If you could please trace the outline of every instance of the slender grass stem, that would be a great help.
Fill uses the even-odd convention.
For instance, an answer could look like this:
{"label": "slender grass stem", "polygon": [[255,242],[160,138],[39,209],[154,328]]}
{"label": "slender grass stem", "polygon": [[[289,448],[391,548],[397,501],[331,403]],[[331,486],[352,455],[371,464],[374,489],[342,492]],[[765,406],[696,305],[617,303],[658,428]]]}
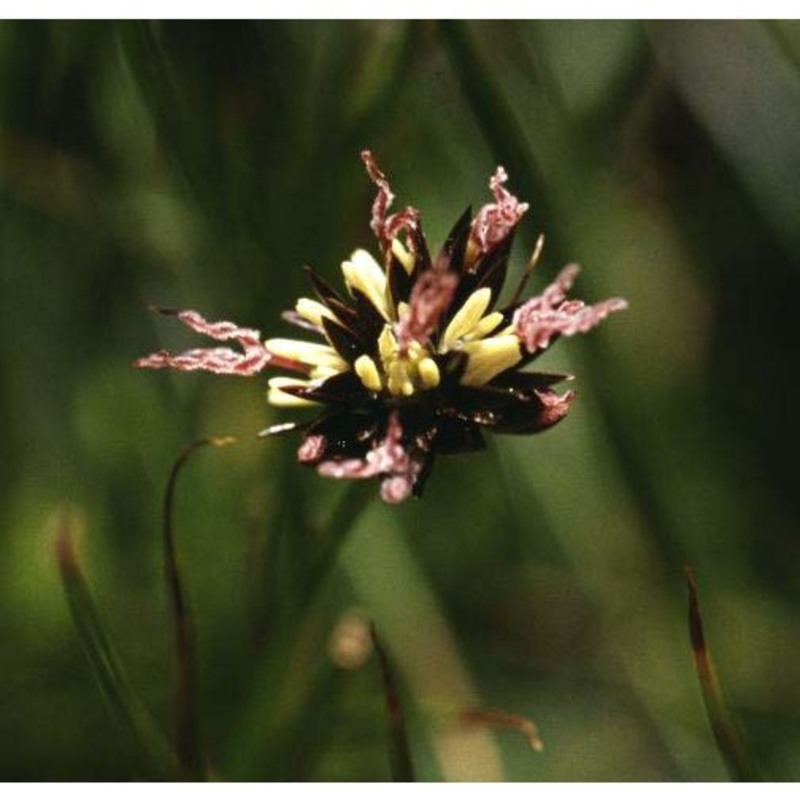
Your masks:
{"label": "slender grass stem", "polygon": [[175,703],[176,749],[181,767],[188,775],[205,779],[207,775],[207,768],[201,742],[196,681],[195,646],[194,632],[187,600],[183,587],[174,531],[174,503],[177,479],[187,461],[193,453],[206,446],[224,446],[235,441],[231,436],[196,440],[182,450],[174,462],[168,480],[162,508],[162,525],[165,571],[170,611],[173,621],[176,668]]}
{"label": "slender grass stem", "polygon": [[696,579],[693,570],[689,567],[685,567],[685,576],[689,594],[688,623],[695,668],[699,680],[707,716],[716,742],[732,780],[747,782],[759,781],[761,778],[739,730],[723,698],[716,670],[706,641],[700,608]]}
{"label": "slender grass stem", "polygon": [[397,782],[412,782],[416,780],[411,753],[404,712],[395,672],[388,656],[378,636],[374,625],[370,625],[370,633],[377,656],[380,669],[387,709],[391,745],[390,749],[393,779]]}

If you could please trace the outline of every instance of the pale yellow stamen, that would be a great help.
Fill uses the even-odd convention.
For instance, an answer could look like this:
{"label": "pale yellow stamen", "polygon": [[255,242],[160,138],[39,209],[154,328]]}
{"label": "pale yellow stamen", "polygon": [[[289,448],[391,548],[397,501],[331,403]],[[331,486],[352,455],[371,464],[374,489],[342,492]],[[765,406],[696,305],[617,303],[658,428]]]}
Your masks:
{"label": "pale yellow stamen", "polygon": [[397,358],[388,365],[388,369],[387,386],[391,394],[409,396],[414,393],[414,385],[410,375],[410,370],[413,365],[408,360],[401,358]]}
{"label": "pale yellow stamen", "polygon": [[309,374],[309,378],[315,381],[322,381],[341,373],[342,369],[329,366],[319,366],[312,369]]}
{"label": "pale yellow stamen", "polygon": [[[503,314],[500,312],[494,312],[484,317],[463,337],[463,341],[472,341],[483,338],[492,332],[503,321]],[[506,332],[512,332],[508,328]]]}
{"label": "pale yellow stamen", "polygon": [[469,386],[480,386],[485,384],[501,372],[517,364],[522,358],[519,339],[515,334],[498,336],[464,344],[461,349],[469,357],[465,373],[461,379],[461,384]]}
{"label": "pale yellow stamen", "polygon": [[367,251],[359,249],[352,254],[350,260],[343,262],[341,266],[346,285],[352,290],[357,290],[364,294],[385,320],[390,321],[392,317],[387,294],[387,283],[385,274],[382,268]]}
{"label": "pale yellow stamen", "polygon": [[336,322],[336,316],[323,304],[315,300],[307,298],[299,298],[296,304],[295,309],[299,316],[316,327],[322,328],[322,319],[326,318]]}
{"label": "pale yellow stamen", "polygon": [[444,332],[439,348],[440,352],[446,352],[454,347],[458,340],[467,336],[481,320],[488,307],[491,300],[491,289],[484,287],[472,293],[454,316]]}
{"label": "pale yellow stamen", "polygon": [[396,338],[390,326],[385,325],[378,339],[378,343],[379,351],[382,361],[387,362],[397,354],[398,347]]}
{"label": "pale yellow stamen", "polygon": [[290,386],[295,387],[300,386],[309,388],[317,385],[316,382],[300,380],[287,377],[276,377],[268,380],[268,390],[267,399],[270,404],[277,406],[290,407],[309,406],[317,404],[313,401],[298,397],[281,390]]}
{"label": "pale yellow stamen", "polygon": [[393,238],[391,245],[391,249],[393,254],[404,268],[409,275],[413,270],[415,263],[415,258],[398,238]]}
{"label": "pale yellow stamen", "polygon": [[424,357],[417,363],[417,368],[423,388],[428,389],[434,388],[439,385],[441,378],[439,369],[434,360],[429,357]]}
{"label": "pale yellow stamen", "polygon": [[[378,339],[380,365],[365,356],[359,357],[354,366],[363,384],[373,392],[385,387],[390,394],[397,396],[408,396],[419,390],[424,390],[436,387],[441,379],[438,367],[426,348],[417,341],[409,342],[404,352],[400,352],[397,340],[391,326],[387,324],[382,331]],[[379,383],[381,372],[385,376],[385,380]]]}
{"label": "pale yellow stamen", "polygon": [[422,357],[426,351],[420,343],[413,339],[407,346],[407,355],[410,360],[415,361]]}
{"label": "pale yellow stamen", "polygon": [[374,360],[369,356],[365,354],[356,359],[354,363],[354,370],[366,388],[374,392],[379,392],[383,389],[381,378]]}
{"label": "pale yellow stamen", "polygon": [[345,371],[348,365],[334,349],[328,345],[289,339],[276,338],[267,340],[265,344],[266,350],[276,356],[300,362],[311,367],[330,368],[337,372]]}

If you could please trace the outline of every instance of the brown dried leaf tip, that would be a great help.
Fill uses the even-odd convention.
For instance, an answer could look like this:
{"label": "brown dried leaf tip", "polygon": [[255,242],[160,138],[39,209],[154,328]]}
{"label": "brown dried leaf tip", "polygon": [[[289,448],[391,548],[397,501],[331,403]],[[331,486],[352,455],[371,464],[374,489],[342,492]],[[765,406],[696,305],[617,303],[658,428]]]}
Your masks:
{"label": "brown dried leaf tip", "polygon": [[[394,197],[387,179],[368,150],[361,155],[377,191],[369,224],[377,238],[381,261],[359,248],[341,266],[348,297],[341,295],[311,269],[309,275],[315,298],[300,298],[284,319],[316,335],[318,342],[281,338],[262,340],[259,332],[227,322],[209,323],[195,311],[172,312],[189,328],[218,341],[237,341],[242,352],[226,347],[191,350],[175,356],[163,350],[135,362],[136,367],[207,371],[242,376],[253,376],[269,366],[295,374],[270,378],[268,400],[276,406],[307,406],[320,412],[306,427],[298,454],[299,462],[315,466],[323,476],[352,479],[379,478],[383,500],[394,503],[421,493],[436,454],[457,454],[484,448],[483,432],[536,434],[563,419],[575,397],[574,392],[557,393],[550,387],[570,377],[522,370],[560,337],[587,332],[611,313],[626,308],[626,301],[616,298],[592,305],[566,298],[579,269],[568,265],[540,295],[496,308],[503,287],[516,225],[529,207],[506,189],[507,173],[499,166],[489,184],[495,202],[484,205],[473,219],[469,208],[458,220],[437,257],[431,259],[418,211],[411,207],[389,214]],[[280,424],[265,430],[264,435],[296,429],[296,424]]]}

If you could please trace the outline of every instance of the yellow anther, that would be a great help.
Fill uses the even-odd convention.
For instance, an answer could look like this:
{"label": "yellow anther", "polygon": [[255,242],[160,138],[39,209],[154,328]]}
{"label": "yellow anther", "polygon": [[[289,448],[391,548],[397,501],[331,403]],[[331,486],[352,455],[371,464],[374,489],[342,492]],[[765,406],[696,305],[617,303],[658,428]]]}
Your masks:
{"label": "yellow anther", "polygon": [[410,395],[413,391],[413,384],[409,378],[408,371],[408,366],[406,361],[398,358],[388,364],[387,375],[387,387],[392,395]]}
{"label": "yellow anther", "polygon": [[378,392],[382,390],[382,381],[376,365],[373,359],[367,355],[361,355],[354,363],[354,369],[364,386],[371,391]]}
{"label": "yellow anther", "polygon": [[407,354],[408,358],[414,361],[418,360],[425,352],[424,348],[420,343],[413,339],[407,346]]}
{"label": "yellow anther", "polygon": [[[464,341],[472,341],[483,338],[494,331],[501,323],[504,315],[500,312],[493,312],[484,317],[474,326],[470,332],[463,337]],[[511,332],[509,329],[507,332]]]}
{"label": "yellow anther", "polygon": [[301,298],[297,301],[295,309],[298,315],[308,322],[322,329],[322,319],[325,318],[335,321],[336,317],[328,308],[321,303],[315,300],[307,298]]}
{"label": "yellow anther", "polygon": [[492,337],[479,341],[471,342],[463,345],[462,349],[469,357],[465,372],[461,379],[461,384],[469,386],[480,386],[485,384],[498,374],[518,363],[522,357],[519,340],[516,335],[509,335]]}
{"label": "yellow anther", "polygon": [[367,251],[359,249],[352,254],[350,260],[343,262],[341,266],[346,284],[352,290],[357,290],[362,293],[388,322],[391,318],[387,296],[387,282],[383,269]]}
{"label": "yellow anther", "polygon": [[398,347],[396,338],[390,326],[385,325],[379,337],[378,342],[379,351],[382,361],[386,362],[392,358],[397,354]]}
{"label": "yellow anther", "polygon": [[271,405],[288,407],[292,407],[316,405],[317,404],[313,401],[298,397],[283,391],[283,389],[290,386],[295,387],[312,387],[316,385],[314,382],[294,379],[287,377],[275,377],[268,381],[268,389],[267,400]]}
{"label": "yellow anther", "polygon": [[329,366],[319,366],[312,369],[309,374],[309,379],[316,381],[322,381],[334,376],[342,372],[343,370]]}
{"label": "yellow anther", "polygon": [[[379,337],[378,342],[380,365],[385,376],[385,387],[390,394],[408,396],[419,390],[431,389],[438,385],[441,379],[438,367],[426,348],[417,341],[410,341],[406,350],[401,355],[396,337],[390,325],[385,325]],[[359,373],[363,383],[370,388],[363,376]],[[355,365],[358,372],[360,358]]]}
{"label": "yellow anther", "polygon": [[394,238],[391,243],[391,249],[393,254],[402,265],[407,273],[410,274],[413,270],[415,263],[415,258],[398,238]]}
{"label": "yellow anther", "polygon": [[339,372],[347,370],[347,364],[331,346],[298,340],[276,338],[267,340],[265,344],[266,350],[276,356],[300,362],[313,367],[327,367]]}
{"label": "yellow anther", "polygon": [[440,347],[440,352],[445,352],[450,349],[461,339],[470,333],[475,326],[480,322],[491,301],[491,289],[484,287],[472,293],[451,320],[444,333]]}
{"label": "yellow anther", "polygon": [[417,367],[420,380],[423,388],[428,389],[434,388],[439,385],[441,377],[438,366],[434,360],[429,357],[425,357],[418,362]]}

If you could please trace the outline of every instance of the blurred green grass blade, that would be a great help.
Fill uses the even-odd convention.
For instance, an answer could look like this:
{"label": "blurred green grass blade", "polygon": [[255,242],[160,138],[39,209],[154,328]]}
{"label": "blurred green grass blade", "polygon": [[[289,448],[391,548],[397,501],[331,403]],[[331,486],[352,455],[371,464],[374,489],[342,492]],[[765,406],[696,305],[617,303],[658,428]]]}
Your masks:
{"label": "blurred green grass blade", "polygon": [[170,608],[174,629],[174,646],[176,670],[175,701],[176,725],[176,749],[180,764],[187,774],[197,778],[207,777],[207,768],[202,749],[199,720],[199,702],[197,698],[194,633],[188,604],[183,587],[174,531],[174,502],[177,479],[188,459],[197,451],[208,446],[221,447],[235,442],[234,437],[213,437],[194,441],[183,449],[174,462],[168,480],[162,510],[162,524],[165,570]]}
{"label": "blurred green grass blade", "polygon": [[[484,136],[499,162],[507,167],[520,191],[520,196],[529,200],[535,199],[539,224],[546,234],[548,254],[554,261],[564,263],[570,260],[561,238],[560,229],[548,199],[552,193],[545,184],[533,156],[531,146],[508,101],[503,87],[483,58],[468,24],[462,21],[439,22],[439,29],[461,88]],[[603,389],[607,376],[614,374],[614,365],[597,338],[589,337],[579,345],[591,356],[585,361],[583,378],[589,391],[595,396],[614,449],[616,458],[649,529],[670,563],[681,563],[674,535],[668,524],[668,516],[650,474],[642,469],[638,446],[625,413]],[[579,175],[588,151],[585,139],[571,135],[570,126],[558,125],[559,134],[570,153],[573,175]],[[583,285],[591,288],[591,274],[582,276]]]}
{"label": "blurred green grass blade", "polygon": [[303,613],[312,606],[327,578],[333,569],[350,531],[356,524],[369,504],[374,493],[370,492],[371,488],[367,482],[350,481],[343,489],[329,520],[325,524],[321,545],[322,553],[311,573],[300,608]]}
{"label": "blurred green grass blade", "polygon": [[371,637],[378,659],[387,710],[391,745],[390,749],[393,779],[397,782],[412,782],[416,781],[405,719],[405,715],[395,672],[388,655],[379,638],[374,625],[370,625],[370,631]]}
{"label": "blurred green grass blade", "polygon": [[799,74],[800,72],[800,49],[798,46],[797,35],[793,38],[790,34],[786,26],[790,23],[786,20],[767,19],[759,21],[759,24],[763,26],[771,37],[779,50],[786,59]]}
{"label": "blurred green grass blade", "polygon": [[687,566],[685,573],[689,597],[688,621],[695,668],[700,683],[704,703],[712,731],[718,747],[733,780],[746,782],[760,781],[761,777],[749,752],[738,728],[723,698],[717,675],[705,637],[699,601],[696,579],[693,570]]}
{"label": "blurred green grass blade", "polygon": [[[455,710],[481,706],[481,701],[474,679],[451,626],[430,583],[405,540],[404,533],[394,509],[375,506],[356,528],[342,554],[341,563],[360,605],[369,610],[393,654],[393,666],[402,678],[412,709],[425,707],[445,710],[450,718]],[[411,717],[415,741],[428,739],[434,761],[424,769],[416,763],[422,780],[469,781],[502,781],[505,775],[495,737],[486,726],[441,725],[428,714],[429,726]],[[430,777],[430,770],[436,770],[436,777]]]}
{"label": "blurred green grass blade", "polygon": [[361,86],[355,88],[351,100],[352,112],[348,118],[347,149],[363,149],[367,143],[380,141],[384,138],[386,129],[390,124],[399,99],[412,71],[414,61],[419,55],[420,36],[425,23],[418,20],[388,23],[393,29],[388,41],[377,41],[372,46],[372,60],[364,63],[365,79]]}
{"label": "blurred green grass blade", "polygon": [[483,134],[499,163],[503,164],[513,177],[522,197],[536,198],[537,218],[540,224],[547,232],[549,250],[558,256],[557,227],[553,223],[553,213],[548,204],[548,194],[534,162],[524,133],[491,70],[483,58],[467,23],[459,19],[439,22],[439,30],[456,77]]}
{"label": "blurred green grass blade", "polygon": [[252,779],[253,774],[261,774],[264,769],[286,769],[286,764],[276,764],[272,754],[292,750],[291,738],[302,738],[302,715],[314,690],[316,677],[305,661],[305,655],[312,640],[319,635],[316,623],[316,606],[338,559],[342,546],[374,494],[373,487],[367,482],[351,481],[344,486],[333,511],[315,540],[320,553],[297,597],[295,605],[278,623],[277,629],[265,644],[255,669],[249,703],[227,749],[226,772],[234,780]]}
{"label": "blurred green grass blade", "polygon": [[140,774],[148,779],[163,780],[178,777],[177,761],[146,709],[130,687],[119,657],[95,606],[75,552],[70,521],[66,515],[62,519],[56,545],[56,555],[64,589],[72,616],[80,639],[102,693],[125,741],[127,748],[133,751]]}

